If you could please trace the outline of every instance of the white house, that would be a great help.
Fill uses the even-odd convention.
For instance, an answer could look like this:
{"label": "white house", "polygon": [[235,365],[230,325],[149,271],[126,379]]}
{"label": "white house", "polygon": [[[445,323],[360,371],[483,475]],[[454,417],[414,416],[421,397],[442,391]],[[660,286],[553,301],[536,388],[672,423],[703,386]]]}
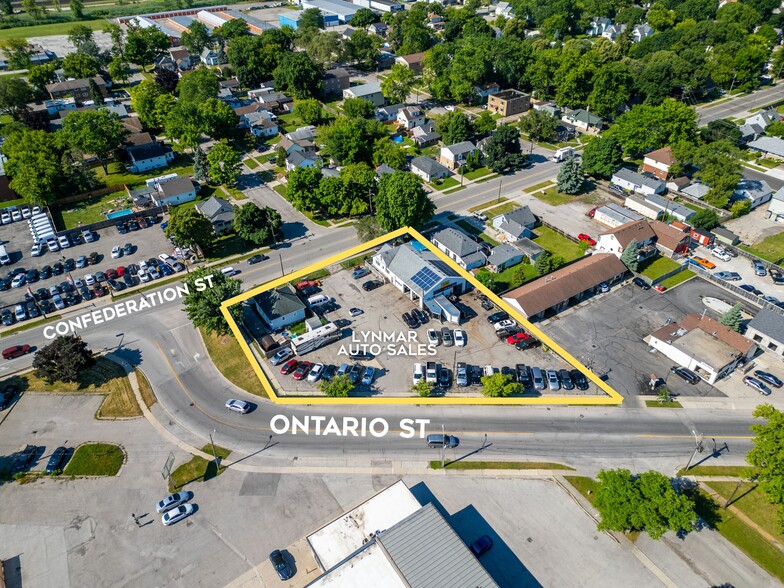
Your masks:
{"label": "white house", "polygon": [[644,194],[658,194],[666,191],[666,186],[664,182],[654,177],[642,174],[627,168],[621,168],[612,175],[611,183],[618,185],[627,190]]}
{"label": "white house", "polygon": [[764,130],[773,122],[777,122],[782,120],[782,116],[773,108],[767,108],[759,111],[744,121],[744,125],[756,125]]}
{"label": "white house", "polygon": [[653,248],[655,252],[656,235],[646,219],[641,220],[624,224],[599,235],[595,249],[599,252],[611,253],[620,258],[626,248],[634,240],[639,244],[641,253],[643,258],[651,256],[650,249]]}
{"label": "white house", "polygon": [[317,158],[299,151],[294,151],[288,155],[286,159],[286,168],[288,172],[296,168],[311,167],[316,167],[320,160]]}
{"label": "white house", "polygon": [[524,252],[516,247],[506,243],[503,243],[494,247],[487,258],[487,265],[489,270],[497,273],[522,262],[525,256]]}
{"label": "white house", "polygon": [[257,137],[273,137],[278,135],[279,129],[276,117],[264,109],[260,111],[252,112],[245,114],[240,118],[241,126],[250,130],[253,135]]}
{"label": "white house", "polygon": [[469,141],[465,141],[459,143],[447,146],[441,148],[440,153],[441,163],[454,170],[460,167],[465,163],[468,156],[473,153],[477,152],[475,145]]}
{"label": "white house", "polygon": [[224,199],[212,196],[207,200],[197,204],[196,209],[211,222],[214,231],[217,235],[233,229],[234,208],[229,202]]}
{"label": "white house", "polygon": [[376,107],[380,107],[384,105],[385,99],[381,90],[380,82],[373,82],[348,88],[343,90],[343,98],[361,98],[372,102]]}
{"label": "white house", "polygon": [[613,24],[611,19],[606,17],[594,17],[589,25],[586,30],[586,36],[593,37],[602,36],[605,31]]}
{"label": "white house", "polygon": [[602,37],[614,42],[618,36],[625,32],[626,28],[626,24],[613,24],[606,28],[601,35]]}
{"label": "white house", "polygon": [[399,126],[409,130],[424,124],[426,119],[424,112],[418,106],[409,106],[398,111],[396,120]]}
{"label": "white house", "polygon": [[683,222],[689,221],[696,213],[695,211],[657,194],[631,194],[625,199],[624,206],[627,208],[635,211],[650,219],[655,220],[661,217],[670,217]]}
{"label": "white house", "polygon": [[426,182],[430,182],[436,179],[444,178],[450,176],[450,171],[444,166],[427,156],[418,156],[410,162],[411,172],[419,176]]}
{"label": "white house", "polygon": [[305,319],[306,307],[293,288],[289,283],[277,288],[263,292],[251,298],[260,316],[272,331],[279,331],[289,325],[299,323]]}
{"label": "white house", "polygon": [[209,66],[215,66],[219,65],[219,56],[218,52],[210,48],[206,48],[201,51],[200,59],[203,64]]}
{"label": "white house", "polygon": [[530,238],[538,220],[528,206],[523,206],[509,212],[497,216],[492,219],[492,225],[498,232],[500,238],[504,241],[512,243],[523,238]]}
{"label": "white house", "polygon": [[132,173],[139,173],[153,169],[166,168],[174,159],[174,154],[171,149],[156,141],[149,142],[151,143],[130,146],[126,148],[130,161],[128,168]]}
{"label": "white house", "polygon": [[577,129],[583,132],[590,133],[598,133],[601,129],[603,122],[601,118],[583,109],[576,109],[574,110],[565,110],[560,119],[564,122],[572,125]]}
{"label": "white house", "polygon": [[469,270],[483,266],[485,264],[486,258],[482,247],[476,242],[460,231],[450,228],[445,228],[433,234],[430,238],[431,242],[464,269]]}
{"label": "white house", "polygon": [[634,26],[632,30],[632,42],[637,43],[650,36],[654,34],[654,30],[646,23]]}
{"label": "white house", "polygon": [[784,355],[784,316],[778,312],[766,308],[762,308],[747,325],[747,329],[745,335],[765,351],[773,354],[781,360]]}
{"label": "white house", "polygon": [[147,181],[153,181],[154,192],[150,195],[155,206],[167,205],[171,206],[193,201],[196,199],[197,187],[190,177],[173,174],[170,176],[164,176]]}
{"label": "white house", "polygon": [[668,179],[671,166],[675,163],[670,146],[667,146],[660,149],[647,153],[644,157],[642,170],[651,174],[664,181]]}
{"label": "white house", "polygon": [[514,10],[510,3],[505,1],[501,1],[496,5],[495,12],[495,16],[503,16],[507,18],[512,18],[514,15]]}
{"label": "white house", "polygon": [[732,201],[737,201],[746,200],[751,202],[752,209],[772,199],[773,191],[769,185],[763,180],[751,180],[743,178],[738,184],[731,198]]}
{"label": "white house", "polygon": [[784,222],[784,187],[782,187],[773,194],[769,202],[768,207],[769,219],[775,222]]}

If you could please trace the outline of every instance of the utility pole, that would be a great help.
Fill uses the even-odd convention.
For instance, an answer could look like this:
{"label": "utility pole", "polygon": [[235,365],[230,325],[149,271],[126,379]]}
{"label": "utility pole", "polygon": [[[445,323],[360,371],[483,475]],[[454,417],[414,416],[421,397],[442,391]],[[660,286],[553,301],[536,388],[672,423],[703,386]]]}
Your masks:
{"label": "utility pole", "polygon": [[216,466],[216,468],[219,468],[219,464],[214,444],[213,435],[216,433],[216,429],[213,429],[211,433],[209,435],[214,458]]}
{"label": "utility pole", "polygon": [[693,460],[697,453],[702,453],[703,449],[704,449],[702,441],[703,439],[703,434],[699,433],[695,430],[692,430],[695,440],[696,446],[689,460],[685,469],[687,472],[690,468]]}
{"label": "utility pole", "polygon": [[284,276],[285,274],[283,265],[282,260],[282,256],[283,255],[279,254],[279,257],[281,269],[281,276]]}
{"label": "utility pole", "polygon": [[500,202],[501,198],[501,194],[502,188],[503,178],[501,178],[499,182],[498,193],[497,201]]}
{"label": "utility pole", "polygon": [[442,469],[446,468],[445,467],[445,457],[446,439],[444,427],[443,423],[442,425],[442,436],[441,457]]}
{"label": "utility pole", "polygon": [[[744,481],[741,477],[738,482],[735,488],[729,497],[724,503],[722,508],[726,509],[731,504],[734,497],[737,492]],[[749,479],[749,483],[754,483],[757,479],[756,474]]]}

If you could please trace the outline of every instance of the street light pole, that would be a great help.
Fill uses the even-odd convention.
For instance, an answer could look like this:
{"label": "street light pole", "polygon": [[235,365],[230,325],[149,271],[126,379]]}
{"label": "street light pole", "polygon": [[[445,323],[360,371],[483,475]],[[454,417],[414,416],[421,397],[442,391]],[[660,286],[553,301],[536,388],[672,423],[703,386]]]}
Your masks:
{"label": "street light pole", "polygon": [[444,426],[442,423],[442,438],[441,453],[441,457],[442,469],[446,468],[445,467],[445,457],[446,439]]}
{"label": "street light pole", "polygon": [[695,438],[695,442],[696,446],[686,466],[685,470],[688,471],[690,468],[693,460],[697,453],[702,453],[703,449],[702,439],[703,435],[695,430],[691,430]]}
{"label": "street light pole", "polygon": [[219,465],[217,456],[214,444],[213,436],[216,432],[216,429],[213,429],[211,433],[209,435],[214,458],[216,466],[216,468],[219,468]]}

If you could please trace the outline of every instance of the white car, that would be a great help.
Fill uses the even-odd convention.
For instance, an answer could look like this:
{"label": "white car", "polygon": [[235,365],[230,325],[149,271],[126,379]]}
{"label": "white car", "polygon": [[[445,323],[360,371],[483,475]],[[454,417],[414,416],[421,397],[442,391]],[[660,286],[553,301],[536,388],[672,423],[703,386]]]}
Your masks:
{"label": "white car", "polygon": [[319,379],[322,374],[324,369],[324,365],[320,363],[315,363],[312,367],[307,377],[307,382],[315,382]]}
{"label": "white car", "polygon": [[95,278],[92,274],[88,274],[84,276],[84,282],[85,282],[87,286],[91,286],[95,284],[96,282]]}
{"label": "white car", "polygon": [[12,222],[12,219],[10,213],[4,211],[0,217],[2,224],[8,224]]}
{"label": "white car", "polygon": [[150,276],[145,270],[141,269],[138,272],[138,276],[141,282],[145,283],[150,281],[151,280]]}
{"label": "white car", "polygon": [[46,243],[47,247],[50,251],[55,252],[60,250],[60,246],[56,238],[51,238],[46,241]]}
{"label": "white car", "polygon": [[247,413],[250,409],[250,404],[241,400],[235,399],[230,399],[226,402],[225,406],[228,410],[243,414]]}
{"label": "white car", "polygon": [[154,267],[150,266],[147,271],[152,279],[158,279],[161,277],[159,271]]}
{"label": "white car", "polygon": [[112,248],[111,252],[111,256],[113,259],[117,259],[123,256],[123,251],[121,247],[120,246],[116,246]]}
{"label": "white car", "polygon": [[81,288],[84,284],[82,280],[78,278],[75,278],[73,281],[73,286],[77,289]]}
{"label": "white car", "polygon": [[15,308],[15,316],[17,321],[22,321],[28,318],[27,313],[25,307],[21,304],[17,304]]}
{"label": "white car", "polygon": [[23,218],[19,210],[13,210],[11,214],[13,222],[14,221],[19,221]]}
{"label": "white car", "polygon": [[41,211],[39,206],[34,206],[32,210],[32,214],[34,215],[40,213]]}
{"label": "white car", "polygon": [[35,257],[40,256],[44,253],[43,246],[39,243],[35,243],[32,247],[31,252],[31,256]]}
{"label": "white car", "polygon": [[159,254],[158,258],[165,263],[172,264],[176,263],[176,259],[173,257],[167,254]]}
{"label": "white car", "polygon": [[732,258],[727,252],[720,248],[716,248],[711,251],[711,255],[725,262],[729,262]]}
{"label": "white car", "polygon": [[148,264],[146,260],[142,259],[138,264],[139,268],[146,271],[148,268]]}
{"label": "white car", "polygon": [[82,231],[82,236],[86,244],[87,243],[91,243],[95,240],[93,232],[90,230],[86,229]]}
{"label": "white car", "polygon": [[494,327],[496,331],[506,328],[514,327],[516,326],[516,322],[514,320],[510,319],[506,319],[501,321],[494,324]]}
{"label": "white car", "polygon": [[60,248],[64,249],[65,248],[69,248],[71,245],[70,241],[67,236],[63,235],[60,235],[57,240],[60,247]]}
{"label": "white car", "polygon": [[31,210],[28,208],[23,208],[21,212],[24,219],[28,219],[31,218],[32,214]]}
{"label": "white car", "polygon": [[454,341],[456,346],[461,347],[465,346],[466,341],[465,332],[461,329],[454,329]]}
{"label": "white car", "polygon": [[474,217],[481,221],[486,221],[489,219],[488,218],[485,214],[480,211],[476,211],[472,213]]}
{"label": "white car", "polygon": [[23,286],[26,282],[26,275],[24,274],[19,274],[12,279],[11,287],[14,288],[19,288]]}
{"label": "white car", "polygon": [[451,112],[456,110],[456,107],[453,105],[446,105],[444,109]]}
{"label": "white car", "polygon": [[162,523],[165,527],[171,525],[185,518],[193,513],[194,509],[192,505],[188,504],[184,504],[168,512],[162,516]]}
{"label": "white car", "polygon": [[427,334],[428,339],[428,343],[432,345],[439,345],[441,341],[438,332],[434,329],[428,329]]}
{"label": "white car", "polygon": [[158,514],[164,513],[186,502],[192,498],[192,493],[185,491],[181,491],[167,496],[156,504],[156,510]]}
{"label": "white car", "polygon": [[280,364],[288,358],[293,356],[293,351],[288,347],[278,351],[278,352],[274,354],[270,360],[270,362],[274,367]]}

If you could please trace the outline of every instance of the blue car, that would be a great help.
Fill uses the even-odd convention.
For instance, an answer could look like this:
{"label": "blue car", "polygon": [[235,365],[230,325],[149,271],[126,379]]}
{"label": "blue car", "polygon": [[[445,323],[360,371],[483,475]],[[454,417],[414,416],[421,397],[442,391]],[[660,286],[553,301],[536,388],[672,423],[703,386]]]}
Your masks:
{"label": "blue car", "polygon": [[366,276],[370,274],[369,270],[365,268],[356,268],[352,273],[352,278],[355,279],[359,279]]}

